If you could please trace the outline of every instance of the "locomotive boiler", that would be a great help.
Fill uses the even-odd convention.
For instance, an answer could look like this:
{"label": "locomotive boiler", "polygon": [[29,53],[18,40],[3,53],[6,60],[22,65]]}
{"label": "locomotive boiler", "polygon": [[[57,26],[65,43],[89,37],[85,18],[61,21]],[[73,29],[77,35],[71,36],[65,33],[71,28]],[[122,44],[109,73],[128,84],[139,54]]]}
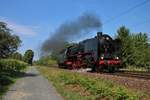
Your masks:
{"label": "locomotive boiler", "polygon": [[112,39],[109,35],[105,34],[102,34],[102,32],[98,32],[97,34],[98,35],[93,38],[87,39],[82,41],[77,44],[73,44],[75,45],[69,47],[61,52],[60,51],[59,59],[58,63],[60,67],[70,69],[90,68],[94,71],[100,72],[101,71],[106,71],[113,72],[119,68],[121,64],[121,60],[120,56],[121,50],[121,43],[119,39]]}

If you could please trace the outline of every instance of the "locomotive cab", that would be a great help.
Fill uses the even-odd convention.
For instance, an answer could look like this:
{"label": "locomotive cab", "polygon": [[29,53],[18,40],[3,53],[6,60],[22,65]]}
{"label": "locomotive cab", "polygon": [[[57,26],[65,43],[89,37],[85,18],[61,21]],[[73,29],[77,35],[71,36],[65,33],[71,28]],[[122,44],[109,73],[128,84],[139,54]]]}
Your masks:
{"label": "locomotive cab", "polygon": [[[100,37],[99,39],[100,43],[99,41],[99,48],[98,53],[99,51],[99,62],[98,69],[103,70],[103,69],[105,70],[109,70],[107,71],[112,72],[119,67],[121,63],[118,51],[120,49],[118,45],[117,47],[116,45],[116,41],[111,38],[110,36],[106,35],[102,35],[101,39]],[[119,43],[117,44],[119,45]]]}

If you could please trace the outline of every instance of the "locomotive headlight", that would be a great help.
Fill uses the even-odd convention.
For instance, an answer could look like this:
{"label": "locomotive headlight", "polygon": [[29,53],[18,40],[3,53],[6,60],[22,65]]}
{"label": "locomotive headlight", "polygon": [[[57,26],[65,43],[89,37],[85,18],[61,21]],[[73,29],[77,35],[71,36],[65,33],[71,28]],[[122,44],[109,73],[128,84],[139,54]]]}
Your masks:
{"label": "locomotive headlight", "polygon": [[102,55],[101,59],[103,60],[104,58]]}
{"label": "locomotive headlight", "polygon": [[116,57],[117,61],[119,58],[120,57]]}

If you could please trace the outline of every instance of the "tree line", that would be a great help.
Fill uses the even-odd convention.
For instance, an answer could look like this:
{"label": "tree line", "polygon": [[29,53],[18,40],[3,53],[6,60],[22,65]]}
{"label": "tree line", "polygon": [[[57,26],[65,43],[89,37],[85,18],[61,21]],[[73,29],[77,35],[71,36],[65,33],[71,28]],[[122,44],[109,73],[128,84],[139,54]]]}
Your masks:
{"label": "tree line", "polygon": [[[143,68],[150,69],[150,42],[147,34],[145,33],[140,32],[138,33],[134,33],[130,32],[130,30],[124,26],[122,26],[117,30],[116,35],[116,37],[115,38],[120,40],[121,42],[122,47],[121,50],[120,57],[122,60],[122,66],[124,67],[133,66],[131,67]],[[42,56],[39,60],[39,64],[40,63],[45,65],[48,64],[49,59],[56,60],[58,60],[59,52],[53,51],[52,53],[51,51],[51,55],[47,55],[43,57]],[[67,48],[67,45],[73,45],[69,43],[67,43],[66,46]]]}
{"label": "tree line", "polygon": [[122,44],[121,55],[120,55],[122,59],[123,65],[126,66],[130,65],[138,67],[150,68],[150,44],[148,36],[146,33],[138,32],[140,33],[134,33],[130,32],[130,30],[124,26],[120,27],[117,31],[117,38],[120,39]]}

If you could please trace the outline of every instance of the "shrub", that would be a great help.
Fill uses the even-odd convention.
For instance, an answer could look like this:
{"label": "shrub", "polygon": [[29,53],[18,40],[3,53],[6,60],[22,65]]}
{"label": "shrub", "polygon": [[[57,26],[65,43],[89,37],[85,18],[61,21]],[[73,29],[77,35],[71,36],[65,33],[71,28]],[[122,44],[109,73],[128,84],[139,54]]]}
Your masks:
{"label": "shrub", "polygon": [[0,85],[10,85],[8,84],[13,83],[13,81],[11,77],[5,75],[1,75],[0,78]]}
{"label": "shrub", "polygon": [[12,59],[1,59],[0,62],[0,71],[20,71],[25,69],[27,65],[27,64],[21,61]]}
{"label": "shrub", "polygon": [[49,57],[43,57],[41,58],[37,61],[34,62],[34,64],[39,65],[51,66],[58,63],[57,62],[56,60],[53,60]]}
{"label": "shrub", "polygon": [[1,98],[1,97],[8,89],[11,84],[14,83],[16,78],[20,77],[19,75],[23,74],[22,73],[21,71],[25,69],[27,65],[27,64],[21,61],[13,59],[0,59],[0,100]]}

